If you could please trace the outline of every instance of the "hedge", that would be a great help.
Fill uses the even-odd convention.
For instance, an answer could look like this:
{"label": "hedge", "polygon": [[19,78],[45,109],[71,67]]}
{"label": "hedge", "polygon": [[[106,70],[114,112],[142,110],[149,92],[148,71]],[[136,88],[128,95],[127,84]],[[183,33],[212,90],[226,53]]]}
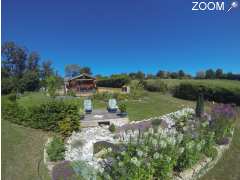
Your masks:
{"label": "hedge", "polygon": [[237,105],[240,105],[240,87],[221,86],[213,85],[212,85],[208,83],[181,83],[180,85],[176,86],[174,93],[174,96],[180,98],[190,100],[196,100],[200,92],[203,93],[204,97],[205,100],[214,101],[224,103],[233,103]]}
{"label": "hedge", "polygon": [[154,80],[148,80],[143,82],[144,88],[145,90],[153,92],[161,92],[165,93],[168,89],[168,88],[167,84],[163,81],[157,80],[158,81]]}
{"label": "hedge", "polygon": [[129,78],[125,77],[113,77],[115,78],[110,78],[102,79],[97,81],[97,86],[102,87],[109,87],[116,88],[120,88],[124,85],[128,83],[129,83]]}
{"label": "hedge", "polygon": [[68,131],[75,131],[79,129],[79,124],[80,119],[78,106],[71,104],[62,102],[64,101],[54,100],[40,105],[36,105],[30,108],[25,108],[21,106],[16,102],[13,102],[5,100],[3,103],[2,114],[4,120],[7,120],[17,124],[22,125],[33,128],[40,129],[63,133],[60,131],[66,132],[65,126],[62,126],[63,123],[67,125],[66,127]]}

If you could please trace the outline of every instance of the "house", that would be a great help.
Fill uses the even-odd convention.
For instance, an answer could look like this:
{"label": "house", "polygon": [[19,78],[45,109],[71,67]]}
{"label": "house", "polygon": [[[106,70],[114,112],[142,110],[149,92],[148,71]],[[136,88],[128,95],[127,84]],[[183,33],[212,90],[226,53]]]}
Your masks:
{"label": "house", "polygon": [[64,81],[64,90],[66,94],[70,89],[78,95],[89,93],[91,93],[95,92],[96,88],[96,79],[93,77],[87,74],[80,74],[80,75],[73,77],[69,78],[65,78]]}

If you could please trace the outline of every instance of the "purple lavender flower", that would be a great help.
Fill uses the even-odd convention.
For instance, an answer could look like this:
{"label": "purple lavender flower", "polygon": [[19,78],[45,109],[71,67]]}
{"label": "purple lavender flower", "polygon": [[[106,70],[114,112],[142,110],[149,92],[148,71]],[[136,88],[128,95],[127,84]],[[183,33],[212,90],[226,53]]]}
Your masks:
{"label": "purple lavender flower", "polygon": [[232,120],[236,118],[237,112],[236,114],[236,109],[233,105],[229,104],[217,104],[212,108],[212,112],[211,112],[213,119],[223,119]]}
{"label": "purple lavender flower", "polygon": [[59,163],[53,167],[52,174],[52,180],[68,180],[73,178],[77,176],[76,175],[70,163],[70,161],[63,161]]}

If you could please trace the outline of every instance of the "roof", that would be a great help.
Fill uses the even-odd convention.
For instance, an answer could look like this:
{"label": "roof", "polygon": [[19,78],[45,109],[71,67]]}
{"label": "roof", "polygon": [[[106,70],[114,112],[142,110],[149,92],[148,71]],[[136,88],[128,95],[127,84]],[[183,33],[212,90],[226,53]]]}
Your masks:
{"label": "roof", "polygon": [[76,79],[91,79],[95,80],[96,79],[92,76],[88,74],[84,73],[73,77],[68,78],[70,77],[66,77],[65,76],[64,81],[68,81]]}

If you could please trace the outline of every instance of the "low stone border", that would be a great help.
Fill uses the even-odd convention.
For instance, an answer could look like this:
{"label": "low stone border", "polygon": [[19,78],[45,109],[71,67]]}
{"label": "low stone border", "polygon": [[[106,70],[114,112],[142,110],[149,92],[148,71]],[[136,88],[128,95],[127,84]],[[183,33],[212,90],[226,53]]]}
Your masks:
{"label": "low stone border", "polygon": [[215,146],[216,150],[217,148],[218,153],[215,159],[213,160],[210,158],[206,157],[205,159],[201,160],[195,165],[193,167],[186,170],[173,177],[174,180],[196,180],[205,175],[208,171],[212,169],[222,157],[225,151],[230,147],[232,139],[230,139],[229,144],[225,145]]}

